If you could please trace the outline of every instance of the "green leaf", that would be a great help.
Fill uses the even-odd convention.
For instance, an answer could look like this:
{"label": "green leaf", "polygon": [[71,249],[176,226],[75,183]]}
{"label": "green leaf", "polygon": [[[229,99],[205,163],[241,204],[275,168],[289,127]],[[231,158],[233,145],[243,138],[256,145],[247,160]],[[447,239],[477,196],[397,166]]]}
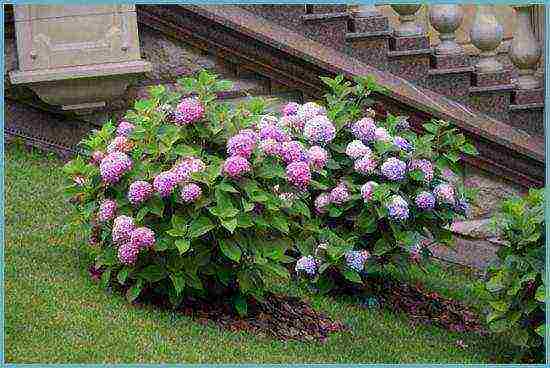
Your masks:
{"label": "green leaf", "polygon": [[464,153],[470,155],[475,156],[479,154],[477,150],[473,145],[469,143],[466,143],[460,147],[460,150]]}
{"label": "green leaf", "polygon": [[157,215],[157,216],[162,217],[164,209],[164,201],[160,198],[155,196],[148,201],[148,203],[147,207],[148,207],[150,212]]}
{"label": "green leaf", "polygon": [[143,286],[143,283],[141,279],[137,281],[137,283],[127,290],[126,294],[126,298],[130,303],[134,301],[140,294],[142,290]]}
{"label": "green leaf", "polygon": [[535,295],[535,299],[540,302],[544,302],[545,300],[545,291],[544,284],[543,284],[538,287]]}
{"label": "green leaf", "polygon": [[438,125],[437,125],[433,123],[425,123],[427,124],[423,124],[424,129],[429,132],[434,134],[438,134],[437,133],[439,129]]}
{"label": "green leaf", "polygon": [[190,241],[187,239],[180,239],[176,240],[175,244],[178,250],[180,255],[182,255],[186,253],[190,248]]}
{"label": "green leaf", "polygon": [[231,218],[233,219],[226,220],[222,219],[221,222],[224,227],[232,233],[233,233],[235,229],[237,226],[238,222],[236,218]]}
{"label": "green leaf", "polygon": [[268,262],[262,266],[262,268],[271,273],[284,279],[289,279],[290,277],[290,273],[289,275],[288,269],[281,265],[273,262]]}
{"label": "green leaf", "polygon": [[177,294],[179,295],[183,290],[185,286],[185,280],[182,274],[178,273],[176,274],[170,274],[170,278],[172,282]]}
{"label": "green leaf", "polygon": [[355,283],[362,283],[362,281],[361,277],[357,271],[353,270],[348,268],[342,271],[342,275],[348,280]]}
{"label": "green leaf", "polygon": [[104,271],[101,277],[101,287],[103,288],[107,288],[109,285],[110,278],[111,274],[111,269]]}
{"label": "green leaf", "polygon": [[146,216],[149,211],[149,209],[146,205],[145,207],[142,207],[138,212],[135,218],[137,222],[141,222],[145,216]]}
{"label": "green leaf", "polygon": [[545,326],[547,326],[543,323],[535,329],[535,331],[539,336],[544,337],[545,335]]}
{"label": "green leaf", "polygon": [[272,217],[272,221],[271,225],[280,231],[285,234],[288,234],[289,230],[289,226],[287,221],[284,217],[277,215],[276,215]]}
{"label": "green leaf", "polygon": [[222,191],[233,193],[238,193],[238,190],[234,188],[231,184],[227,183],[221,183],[217,185],[216,189],[218,189]]}
{"label": "green leaf", "polygon": [[236,242],[229,240],[219,240],[219,242],[220,248],[223,254],[230,259],[236,262],[239,262],[241,257],[242,252],[240,248],[236,243]]}
{"label": "green leaf", "polygon": [[129,271],[128,267],[124,267],[119,271],[117,275],[117,279],[120,284],[124,284],[126,282],[129,272]]}
{"label": "green leaf", "polygon": [[189,238],[193,239],[202,236],[211,230],[216,227],[209,218],[205,216],[202,216],[197,219],[193,220],[189,228],[188,233]]}
{"label": "green leaf", "polygon": [[247,302],[245,297],[240,294],[236,295],[233,301],[234,306],[239,316],[244,317],[247,315]]}
{"label": "green leaf", "polygon": [[154,264],[146,267],[139,272],[138,275],[144,279],[150,282],[156,282],[162,280],[165,276],[165,271],[158,265],[154,265]]}

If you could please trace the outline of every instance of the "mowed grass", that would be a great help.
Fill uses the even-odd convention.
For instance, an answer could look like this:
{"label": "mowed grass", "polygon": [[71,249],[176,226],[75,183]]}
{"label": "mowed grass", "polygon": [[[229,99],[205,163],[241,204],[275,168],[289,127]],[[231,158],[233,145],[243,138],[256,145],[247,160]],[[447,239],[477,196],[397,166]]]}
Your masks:
{"label": "mowed grass", "polygon": [[[434,327],[413,327],[405,316],[374,309],[363,309],[341,299],[308,295],[314,307],[351,325],[351,332],[332,334],[325,343],[282,342],[259,338],[249,333],[221,330],[212,325],[203,325],[190,318],[150,307],[131,306],[119,295],[107,293],[90,280],[79,256],[79,249],[85,242],[80,233],[64,230],[71,210],[70,206],[62,196],[63,180],[60,161],[39,151],[29,152],[12,145],[6,148],[5,167],[6,200],[5,205],[5,356],[8,363],[239,363],[296,363],[301,362],[336,363],[481,363],[498,361],[511,354],[512,348],[506,340],[493,337],[481,337],[474,334],[453,333]],[[470,279],[462,274],[450,275],[436,266],[428,281],[433,289],[471,299],[472,293],[465,285]],[[304,291],[293,288],[292,293],[305,295]],[[467,347],[460,347],[457,340],[462,340]]]}

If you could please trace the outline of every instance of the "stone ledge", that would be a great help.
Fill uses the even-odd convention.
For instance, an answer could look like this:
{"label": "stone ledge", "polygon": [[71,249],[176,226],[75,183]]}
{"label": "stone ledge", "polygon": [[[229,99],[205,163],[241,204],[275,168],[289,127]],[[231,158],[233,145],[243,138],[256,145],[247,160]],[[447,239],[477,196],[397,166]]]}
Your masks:
{"label": "stone ledge", "polygon": [[466,67],[453,68],[443,69],[430,69],[428,72],[429,75],[439,75],[452,74],[467,73],[471,73],[474,71],[474,67],[470,66]]}
{"label": "stone ledge", "polygon": [[330,13],[310,14],[302,15],[301,18],[304,22],[309,22],[330,21],[336,20],[349,19],[350,18],[350,14],[346,12],[339,12],[337,13]]}
{"label": "stone ledge", "polygon": [[399,51],[389,51],[386,55],[390,58],[395,58],[407,56],[425,55],[429,55],[433,52],[431,48],[428,49],[409,50]]}
{"label": "stone ledge", "polygon": [[391,36],[392,31],[387,31],[363,32],[355,32],[347,33],[345,36],[346,40],[351,42],[355,41],[359,41],[364,39],[377,38],[387,38]]}
{"label": "stone ledge", "polygon": [[529,110],[540,109],[544,109],[545,106],[544,103],[532,103],[530,104],[520,104],[522,105],[517,104],[513,104],[509,105],[509,110],[514,111]]}
{"label": "stone ledge", "polygon": [[495,92],[502,92],[511,91],[515,89],[515,86],[512,84],[506,84],[504,85],[499,85],[480,87],[470,87],[469,92],[472,93],[476,93]]}

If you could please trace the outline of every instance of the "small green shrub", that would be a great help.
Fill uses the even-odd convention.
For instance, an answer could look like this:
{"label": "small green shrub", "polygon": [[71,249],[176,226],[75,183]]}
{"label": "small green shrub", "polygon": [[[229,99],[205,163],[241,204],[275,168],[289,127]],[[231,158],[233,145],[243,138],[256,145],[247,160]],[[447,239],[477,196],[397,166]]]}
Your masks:
{"label": "small green shrub", "polygon": [[502,203],[502,211],[494,220],[501,232],[504,245],[497,252],[500,262],[498,266],[490,268],[489,273],[490,278],[486,284],[486,288],[490,294],[491,298],[489,302],[491,311],[487,318],[490,327],[494,332],[501,333],[514,331],[511,335],[514,343],[528,351],[538,354],[541,363],[543,359],[545,326],[545,286],[544,282],[545,248],[544,193],[542,189],[531,189],[524,198],[516,197],[507,200]]}

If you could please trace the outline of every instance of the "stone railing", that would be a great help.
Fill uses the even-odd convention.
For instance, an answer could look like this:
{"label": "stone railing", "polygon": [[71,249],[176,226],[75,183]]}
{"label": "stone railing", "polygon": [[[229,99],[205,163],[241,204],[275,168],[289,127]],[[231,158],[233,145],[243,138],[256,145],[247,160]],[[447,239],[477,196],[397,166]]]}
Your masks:
{"label": "stone railing", "polygon": [[[544,7],[524,4],[511,6],[507,9],[502,6],[488,5],[461,5],[453,4],[429,5],[426,9],[420,4],[396,4],[389,6],[393,12],[394,19],[390,20],[396,36],[404,36],[427,35],[430,29],[435,30],[439,43],[433,43],[435,55],[472,54],[465,46],[463,34],[461,38],[463,42],[457,42],[457,34],[460,29],[464,34],[464,24],[467,20],[469,30],[467,39],[478,51],[478,59],[475,66],[476,73],[497,73],[503,71],[503,66],[498,57],[499,51],[505,48],[511,62],[518,69],[517,89],[537,89],[541,85],[539,76],[536,72],[541,64],[542,46],[544,39]],[[355,13],[360,13],[369,16],[380,14],[387,15],[388,5],[361,5],[350,8]],[[513,17],[506,17],[506,30],[499,20],[497,13],[502,13],[511,9]],[[421,10],[427,10],[428,25],[427,26]],[[508,45],[503,47],[505,38],[508,38]]]}

